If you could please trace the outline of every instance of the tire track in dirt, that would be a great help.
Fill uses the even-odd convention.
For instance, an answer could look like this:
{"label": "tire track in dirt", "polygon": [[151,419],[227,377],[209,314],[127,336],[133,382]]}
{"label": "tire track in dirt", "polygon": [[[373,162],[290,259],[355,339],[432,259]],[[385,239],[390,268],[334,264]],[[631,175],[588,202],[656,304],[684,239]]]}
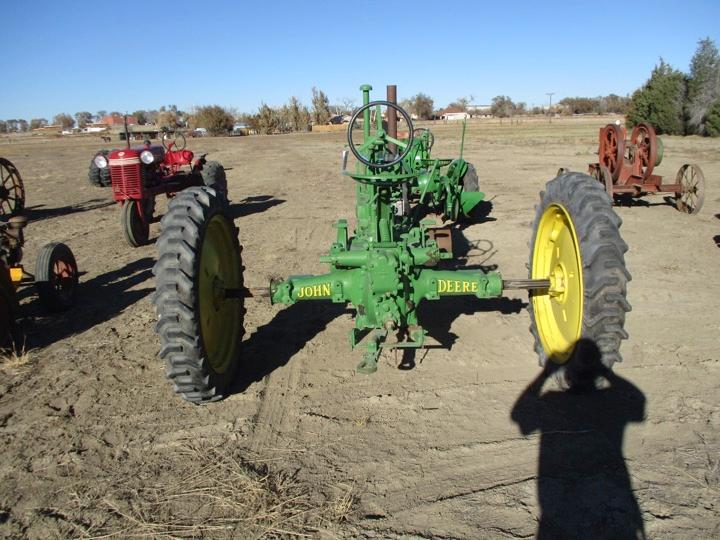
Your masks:
{"label": "tire track in dirt", "polygon": [[277,449],[287,430],[291,426],[297,426],[298,408],[295,402],[294,392],[303,379],[301,371],[302,363],[301,355],[296,355],[288,364],[274,371],[265,378],[265,386],[262,391],[260,405],[253,421],[254,426],[250,448],[254,452],[265,455]]}

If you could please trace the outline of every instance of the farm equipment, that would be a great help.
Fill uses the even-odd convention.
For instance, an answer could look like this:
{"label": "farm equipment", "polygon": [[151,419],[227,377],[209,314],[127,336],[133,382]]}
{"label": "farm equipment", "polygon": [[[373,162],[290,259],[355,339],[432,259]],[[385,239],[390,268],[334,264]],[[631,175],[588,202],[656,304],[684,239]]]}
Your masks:
{"label": "farm equipment", "polygon": [[[423,348],[431,343],[418,318],[418,305],[445,297],[471,296],[481,300],[502,296],[509,289],[529,290],[532,335],[542,366],[551,361],[560,365],[558,373],[570,385],[576,384],[582,372],[581,338],[596,344],[607,367],[620,360],[619,345],[627,336],[623,328],[627,310],[626,283],[630,278],[623,259],[627,247],[619,235],[620,220],[614,212],[609,198],[595,180],[581,173],[566,173],[548,182],[537,207],[530,250],[529,278],[505,279],[499,272],[483,269],[441,269],[437,263],[453,258],[449,229],[440,228],[415,207],[405,213],[403,205],[419,189],[418,203],[429,193],[445,194],[444,210],[468,209],[458,184],[453,187],[459,194],[448,193],[447,181],[430,185],[434,161],[410,157],[412,152],[428,147],[429,135],[414,132],[409,116],[391,100],[370,102],[370,85],[363,85],[363,104],[353,116],[353,121],[362,119],[362,142],[352,121],[347,133],[350,148],[357,161],[353,170],[347,170],[346,154],[342,173],[356,182],[356,225],[352,234],[345,218],[334,223],[337,238],[321,261],[331,266],[328,274],[291,276],[284,280],[271,280],[269,288],[246,288],[238,232],[228,214],[224,198],[210,187],[195,187],[181,192],[170,203],[157,244],[155,304],[159,319],[156,328],[161,340],[161,354],[176,392],[189,402],[202,403],[223,398],[241,366],[245,297],[268,296],[273,304],[327,301],[340,304],[352,303],[356,311],[355,326],[349,333],[350,347],[366,346],[356,371],[368,374],[376,371],[381,351]],[[401,115],[408,127],[407,138],[394,137],[392,113]],[[463,177],[461,165],[456,165],[455,180]],[[389,118],[386,131],[382,116]]]}
{"label": "farm equipment", "polygon": [[679,170],[673,184],[663,184],[663,177],[653,174],[655,167],[661,164],[664,149],[662,141],[656,134],[651,124],[641,123],[634,127],[628,141],[626,129],[618,124],[609,124],[599,130],[598,163],[589,164],[589,173],[603,184],[606,191],[613,199],[624,196],[635,198],[650,194],[661,193],[673,193],[677,210],[694,215],[699,212],[704,201],[705,184],[702,170],[695,164],[684,164]]}
{"label": "farm equipment", "polygon": [[396,86],[388,85],[388,101],[374,102],[373,106],[365,105],[354,112],[349,123],[348,131],[349,149],[357,160],[367,167],[374,167],[373,159],[384,164],[385,168],[395,167],[397,175],[401,175],[404,181],[393,180],[391,188],[394,192],[391,197],[395,202],[397,215],[411,222],[429,214],[435,214],[449,221],[455,221],[462,216],[468,217],[472,211],[485,197],[479,190],[478,177],[475,167],[462,158],[466,128],[464,122],[459,157],[455,159],[431,157],[431,153],[435,139],[434,134],[427,128],[409,129],[406,136],[401,138],[402,151],[396,152],[397,144],[389,142],[387,146],[388,154],[381,155],[375,150],[369,160],[363,153],[362,145],[356,145],[354,139],[360,125],[365,122],[366,111],[370,113],[368,122],[378,121],[377,118],[384,118],[383,129],[387,126],[387,135],[392,139],[398,139],[398,120],[402,119],[406,127],[412,127],[411,119],[405,111],[394,105],[396,98]]}
{"label": "farm equipment", "polygon": [[34,275],[26,271],[21,263],[23,254],[22,249],[24,242],[23,230],[27,223],[27,217],[16,215],[0,222],[0,348],[12,345],[13,329],[17,308],[16,290],[22,286],[35,285],[41,302],[50,311],[63,311],[74,304],[79,275],[77,264],[70,248],[63,243],[53,242],[43,246],[37,259]]}
{"label": "farm equipment", "polygon": [[121,205],[121,225],[125,239],[130,246],[137,247],[148,244],[150,224],[159,221],[161,216],[155,216],[155,198],[163,193],[169,198],[188,187],[206,185],[223,194],[227,193],[225,170],[219,162],[205,160],[205,153],[193,162],[194,154],[185,148],[185,137],[180,133],[163,136],[162,145],[153,145],[147,140],[144,145],[131,148],[128,135],[127,148],[119,150],[104,150],[97,153],[90,163],[89,178],[91,184],[102,187],[111,186],[114,199]]}
{"label": "farm equipment", "polygon": [[0,217],[14,215],[21,211],[24,207],[25,201],[25,194],[23,182],[18,170],[9,160],[0,157]]}

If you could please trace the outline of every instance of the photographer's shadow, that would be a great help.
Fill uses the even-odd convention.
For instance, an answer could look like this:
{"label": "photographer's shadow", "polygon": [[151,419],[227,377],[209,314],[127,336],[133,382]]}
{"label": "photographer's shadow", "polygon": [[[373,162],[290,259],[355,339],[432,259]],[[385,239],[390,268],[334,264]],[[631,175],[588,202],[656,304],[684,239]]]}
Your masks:
{"label": "photographer's shadow", "polygon": [[[600,352],[594,342],[584,339],[577,343],[573,358],[563,367],[549,361],[545,368],[520,396],[513,407],[511,417],[524,435],[540,431],[540,444],[537,487],[540,516],[537,538],[628,539],[645,538],[644,526],[639,505],[634,496],[630,477],[622,451],[625,429],[630,422],[643,422],[645,415],[645,396],[638,388],[603,365]],[[573,381],[570,389],[563,391],[551,389],[541,393],[544,382],[554,376],[563,382]]]}

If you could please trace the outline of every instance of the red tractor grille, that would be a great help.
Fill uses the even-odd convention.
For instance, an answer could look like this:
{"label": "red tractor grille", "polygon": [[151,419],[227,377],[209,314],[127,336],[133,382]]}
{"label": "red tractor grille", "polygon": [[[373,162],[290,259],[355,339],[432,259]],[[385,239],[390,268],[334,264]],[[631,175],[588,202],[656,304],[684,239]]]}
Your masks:
{"label": "red tractor grille", "polygon": [[140,161],[138,158],[114,159],[109,160],[112,188],[115,200],[140,199],[143,197],[142,188],[142,178]]}

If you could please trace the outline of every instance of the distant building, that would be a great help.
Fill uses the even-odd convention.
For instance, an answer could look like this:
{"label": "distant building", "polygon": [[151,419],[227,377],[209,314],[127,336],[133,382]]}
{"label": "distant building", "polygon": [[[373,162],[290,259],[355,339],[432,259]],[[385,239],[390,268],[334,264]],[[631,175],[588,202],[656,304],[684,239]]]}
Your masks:
{"label": "distant building", "polygon": [[456,107],[449,107],[438,112],[438,116],[441,120],[454,121],[467,119],[471,117],[471,114],[464,110],[460,108]]}
{"label": "distant building", "polygon": [[488,118],[492,117],[493,115],[491,111],[491,105],[468,105],[466,110],[470,113],[471,117]]}
{"label": "distant building", "polygon": [[48,126],[44,126],[31,130],[35,133],[61,133],[63,129],[61,125],[46,125]]}
{"label": "distant building", "polygon": [[[107,115],[101,119],[100,124],[104,124],[110,126],[120,126],[124,125],[124,117],[121,115]],[[127,116],[127,121],[128,125],[137,125],[138,123],[137,118],[133,116]]]}

